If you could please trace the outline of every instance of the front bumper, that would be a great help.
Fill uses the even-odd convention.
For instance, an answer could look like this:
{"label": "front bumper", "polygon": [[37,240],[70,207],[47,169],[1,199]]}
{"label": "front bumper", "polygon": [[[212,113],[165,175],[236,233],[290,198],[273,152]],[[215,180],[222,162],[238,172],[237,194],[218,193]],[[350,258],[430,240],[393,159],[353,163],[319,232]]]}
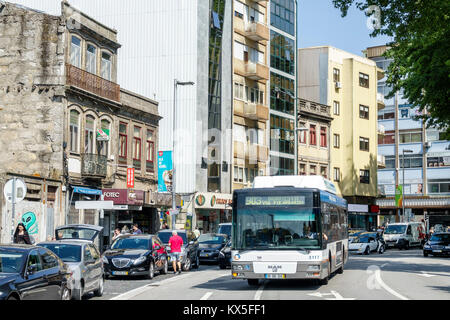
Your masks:
{"label": "front bumper", "polygon": [[[117,268],[113,266],[107,266],[105,263],[104,270],[104,274],[107,276],[136,276],[147,275],[149,271],[149,266],[133,266],[126,268]],[[115,274],[115,272],[119,272],[121,273],[126,272],[126,274]]]}
{"label": "front bumper", "polygon": [[209,262],[218,262],[219,256],[219,252],[216,252],[212,253],[207,253],[206,252],[207,256],[200,253],[199,254],[199,259],[200,261]]}
{"label": "front bumper", "polygon": [[[328,260],[322,260],[324,261],[304,262],[297,262],[297,267],[295,273],[278,274],[274,273],[269,273],[267,274],[254,272],[252,262],[241,262],[237,263],[233,262],[231,264],[231,269],[232,279],[322,279],[328,276]],[[242,270],[237,269],[236,266],[243,266]],[[311,265],[315,267],[314,269],[311,269]]]}
{"label": "front bumper", "polygon": [[447,248],[440,249],[424,248],[423,251],[426,254],[433,255],[437,255],[450,256],[450,249],[445,249]]}

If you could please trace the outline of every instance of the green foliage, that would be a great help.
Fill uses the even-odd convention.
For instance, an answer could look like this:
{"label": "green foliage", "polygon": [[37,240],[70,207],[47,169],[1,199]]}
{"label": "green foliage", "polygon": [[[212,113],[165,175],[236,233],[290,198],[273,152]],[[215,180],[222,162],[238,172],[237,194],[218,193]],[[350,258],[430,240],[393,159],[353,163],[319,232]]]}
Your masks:
{"label": "green foliage", "polygon": [[384,56],[394,59],[387,71],[387,83],[394,88],[391,95],[403,88],[404,95],[414,107],[418,107],[423,114],[418,117],[425,121],[428,127],[435,127],[446,130],[447,136],[450,140],[450,99],[449,95],[450,83],[450,0],[333,0],[334,7],[340,9],[343,18],[354,3],[358,9],[364,11],[366,15],[376,19],[372,5],[378,7],[380,12],[379,27],[374,29],[370,36],[385,35],[393,37],[393,42],[389,44],[392,48],[386,52]]}

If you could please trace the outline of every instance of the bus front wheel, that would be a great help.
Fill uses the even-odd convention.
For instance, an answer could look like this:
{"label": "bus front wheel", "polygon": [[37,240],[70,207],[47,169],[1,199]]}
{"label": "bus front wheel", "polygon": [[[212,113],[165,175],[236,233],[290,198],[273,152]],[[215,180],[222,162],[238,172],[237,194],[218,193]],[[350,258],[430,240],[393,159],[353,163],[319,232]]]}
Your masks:
{"label": "bus front wheel", "polygon": [[328,264],[328,272],[326,277],[320,280],[320,285],[327,285],[330,277],[331,275],[331,259]]}
{"label": "bus front wheel", "polygon": [[257,279],[247,279],[248,285],[253,286],[257,286],[259,282],[259,280]]}

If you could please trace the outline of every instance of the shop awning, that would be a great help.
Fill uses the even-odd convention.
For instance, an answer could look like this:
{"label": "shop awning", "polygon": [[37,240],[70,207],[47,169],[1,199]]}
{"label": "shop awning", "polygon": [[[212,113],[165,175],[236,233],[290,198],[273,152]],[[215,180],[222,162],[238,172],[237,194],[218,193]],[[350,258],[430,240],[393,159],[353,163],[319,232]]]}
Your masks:
{"label": "shop awning", "polygon": [[102,190],[86,188],[84,187],[73,187],[73,192],[76,193],[88,195],[97,195],[101,196],[102,194]]}
{"label": "shop awning", "polygon": [[[408,208],[450,208],[450,197],[444,197],[442,198],[415,198],[411,199],[405,198],[405,207]],[[395,203],[395,199],[377,199],[375,204],[379,205],[380,209],[396,209]]]}

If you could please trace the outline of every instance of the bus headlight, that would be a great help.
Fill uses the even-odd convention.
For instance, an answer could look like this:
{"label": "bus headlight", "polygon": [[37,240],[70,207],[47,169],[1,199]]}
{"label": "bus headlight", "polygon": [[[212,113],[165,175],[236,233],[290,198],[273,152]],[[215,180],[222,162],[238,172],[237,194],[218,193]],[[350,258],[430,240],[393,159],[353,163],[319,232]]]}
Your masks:
{"label": "bus headlight", "polygon": [[320,271],[320,266],[318,265],[310,265],[307,270],[310,271]]}

